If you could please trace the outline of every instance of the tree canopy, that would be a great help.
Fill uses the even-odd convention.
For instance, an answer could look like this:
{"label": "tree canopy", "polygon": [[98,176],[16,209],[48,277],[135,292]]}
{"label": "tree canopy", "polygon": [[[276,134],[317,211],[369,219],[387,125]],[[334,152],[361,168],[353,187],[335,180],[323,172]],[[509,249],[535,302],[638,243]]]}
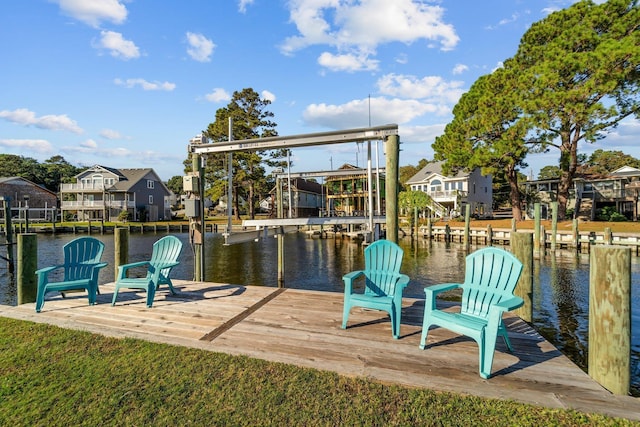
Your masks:
{"label": "tree canopy", "polygon": [[[262,99],[259,94],[250,88],[246,88],[241,91],[234,92],[231,100],[227,106],[216,111],[215,121],[209,124],[204,134],[212,143],[230,140],[229,135],[229,119],[232,118],[232,139],[250,139],[255,138],[277,136],[276,123],[270,119],[275,115],[267,109],[271,102],[266,99]],[[286,151],[267,151],[237,152],[233,153],[233,200],[236,218],[240,218],[240,198],[247,200],[250,218],[253,218],[255,213],[256,195],[265,194],[269,189],[269,182],[265,172],[265,165],[277,165],[279,159],[285,156]],[[227,154],[210,154],[207,159],[205,173],[208,184],[207,195],[213,200],[218,200],[225,194],[227,186]]]}
{"label": "tree canopy", "polygon": [[524,160],[527,154],[557,148],[560,153],[559,166],[558,217],[564,220],[568,196],[580,161],[579,142],[592,143],[602,138],[621,121],[631,116],[638,117],[640,110],[639,64],[640,60],[640,11],[635,0],[611,0],[602,4],[583,0],[566,9],[553,13],[531,26],[522,38],[517,53],[490,75],[480,77],[454,108],[454,119],[433,145],[436,159],[446,160],[445,168],[482,168],[485,173],[504,171],[510,184],[514,217],[518,218],[519,203],[516,170],[526,166]]}
{"label": "tree canopy", "polygon": [[18,176],[43,186],[51,191],[57,192],[60,182],[70,182],[74,176],[81,172],[82,168],[74,166],[66,161],[62,156],[56,155],[40,163],[34,158],[10,154],[0,154],[0,177],[7,177]]}

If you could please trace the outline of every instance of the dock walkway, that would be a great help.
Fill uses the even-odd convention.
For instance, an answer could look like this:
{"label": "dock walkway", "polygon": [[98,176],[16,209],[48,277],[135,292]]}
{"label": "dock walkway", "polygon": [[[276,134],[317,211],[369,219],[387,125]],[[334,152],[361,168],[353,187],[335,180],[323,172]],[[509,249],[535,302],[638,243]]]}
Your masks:
{"label": "dock walkway", "polygon": [[349,376],[362,376],[382,382],[499,399],[506,399],[553,408],[571,408],[584,412],[594,412],[640,421],[640,398],[613,395],[598,384],[528,325],[517,317],[505,318],[516,353],[509,354],[499,339],[493,367],[493,378],[484,381],[478,374],[478,351],[476,343],[439,327],[430,331],[427,350],[419,350],[424,300],[404,298],[400,340],[392,339],[388,317],[384,312],[353,308],[346,331],[341,328],[343,295],[338,293],[174,280],[178,295],[159,290],[153,308],[146,309],[144,292],[129,290],[120,293],[116,306],[110,306],[114,288],[113,282],[102,286],[97,305],[88,307],[85,294],[71,294],[65,299],[54,293],[48,294],[42,313],[36,313],[34,303],[17,306],[0,306],[0,316],[44,323],[116,337],[128,337],[262,359],[330,371]]}

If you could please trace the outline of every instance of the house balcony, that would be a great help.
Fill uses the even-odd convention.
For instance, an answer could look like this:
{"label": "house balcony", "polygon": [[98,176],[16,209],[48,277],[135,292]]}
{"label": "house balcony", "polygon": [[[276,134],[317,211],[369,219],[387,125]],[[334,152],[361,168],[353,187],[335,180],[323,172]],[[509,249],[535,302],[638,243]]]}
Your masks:
{"label": "house balcony", "polygon": [[76,183],[64,184],[64,183],[60,185],[60,192],[75,192],[73,193],[81,192],[103,192],[107,187],[100,183],[92,184],[84,184]]}
{"label": "house balcony", "polygon": [[101,200],[93,201],[86,200],[84,201],[62,201],[61,204],[62,209],[68,210],[81,209],[102,209],[106,208],[115,209],[120,209],[135,208],[135,202],[129,201],[108,201],[106,202]]}
{"label": "house balcony", "polygon": [[427,191],[426,193],[435,201],[439,203],[453,202],[460,201],[466,199],[467,195],[467,191],[455,190],[447,190],[445,191]]}

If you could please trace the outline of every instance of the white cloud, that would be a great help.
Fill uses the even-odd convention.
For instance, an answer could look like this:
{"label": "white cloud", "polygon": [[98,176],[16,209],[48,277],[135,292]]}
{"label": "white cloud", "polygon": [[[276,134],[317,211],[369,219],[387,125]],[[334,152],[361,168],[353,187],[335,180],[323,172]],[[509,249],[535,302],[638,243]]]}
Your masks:
{"label": "white cloud", "polygon": [[261,98],[269,101],[273,103],[276,99],[276,95],[271,92],[267,90],[263,90],[261,93]]}
{"label": "white cloud", "polygon": [[118,0],[51,0],[58,4],[63,13],[96,28],[100,26],[101,21],[107,21],[116,24],[121,24],[126,20],[127,14],[127,8]]}
{"label": "white cloud", "polygon": [[0,118],[3,118],[11,122],[27,126],[34,126],[42,129],[53,130],[63,130],[78,134],[82,133],[83,131],[74,120],[70,119],[67,115],[46,115],[37,117],[35,113],[27,109],[17,109],[13,111],[4,110],[0,112]]}
{"label": "white cloud", "polygon": [[80,143],[80,144],[81,147],[85,147],[91,149],[95,149],[99,146],[98,145],[93,139],[88,139]]}
{"label": "white cloud", "polygon": [[306,124],[336,129],[365,127],[370,122],[374,125],[393,123],[407,123],[415,118],[428,113],[437,114],[448,114],[450,109],[442,106],[413,99],[389,99],[382,97],[355,100],[339,105],[322,104],[310,104],[303,113],[303,118]]}
{"label": "white cloud", "polygon": [[377,82],[377,86],[382,94],[392,96],[398,96],[404,98],[414,98],[423,99],[438,103],[452,105],[456,103],[464,92],[462,88],[463,82],[459,81],[445,81],[441,76],[427,76],[420,79],[414,76],[408,75],[399,75],[391,73],[381,77]]}
{"label": "white cloud", "polygon": [[0,146],[11,149],[22,149],[26,150],[30,152],[49,153],[53,151],[53,147],[47,140],[39,139],[0,139]]}
{"label": "white cloud", "polygon": [[[335,47],[337,52],[333,57],[339,57],[348,53],[357,52],[356,59],[374,55],[378,45],[388,43],[398,42],[408,44],[421,40],[426,40],[430,46],[434,43],[439,44],[441,50],[452,50],[460,40],[452,25],[443,22],[444,9],[436,5],[428,5],[420,1],[408,0],[372,0],[365,2],[356,2],[349,0],[291,0],[289,4],[290,10],[290,21],[296,25],[298,35],[288,37],[281,46],[282,53],[289,55],[298,50],[314,45],[327,45]],[[359,69],[370,70],[368,66]],[[335,60],[328,63],[335,64]],[[348,70],[353,68],[344,67]]]}
{"label": "white cloud", "polygon": [[125,80],[119,79],[115,79],[114,82],[117,85],[122,86],[128,88],[133,88],[137,86],[141,87],[143,90],[152,91],[160,90],[163,91],[173,91],[176,87],[176,83],[164,82],[150,82],[144,79],[140,78],[134,78]]}
{"label": "white cloud", "polygon": [[199,62],[210,62],[213,51],[216,46],[210,39],[207,39],[204,35],[188,32],[186,34],[188,44],[190,46],[187,50],[187,52],[191,58]]}
{"label": "white cloud", "polygon": [[359,71],[372,71],[377,70],[379,61],[370,59],[365,55],[341,54],[335,55],[328,52],[323,52],[318,59],[318,63],[322,66],[332,71],[346,71],[350,72]]}
{"label": "white cloud", "polygon": [[454,75],[458,75],[463,73],[469,70],[469,68],[467,65],[463,64],[456,64],[453,69],[452,71]]}
{"label": "white cloud", "polygon": [[102,30],[100,40],[96,43],[94,43],[94,47],[101,48],[109,50],[111,55],[114,57],[126,60],[140,57],[140,53],[138,48],[134,42],[124,39],[121,33]]}
{"label": "white cloud", "polygon": [[215,88],[212,92],[204,96],[207,101],[214,102],[222,102],[231,100],[231,96],[228,92],[221,88]]}
{"label": "white cloud", "polygon": [[239,12],[244,13],[246,12],[247,6],[252,5],[254,2],[254,0],[240,0],[239,3],[238,8]]}
{"label": "white cloud", "polygon": [[106,139],[112,140],[123,139],[123,135],[119,132],[115,130],[109,129],[104,129],[100,131],[100,136],[101,136]]}

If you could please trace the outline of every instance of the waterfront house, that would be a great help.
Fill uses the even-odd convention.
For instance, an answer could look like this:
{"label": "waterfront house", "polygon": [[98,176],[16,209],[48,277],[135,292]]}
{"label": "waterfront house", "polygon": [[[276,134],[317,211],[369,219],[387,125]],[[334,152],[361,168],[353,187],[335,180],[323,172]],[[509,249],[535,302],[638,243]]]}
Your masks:
{"label": "waterfront house", "polygon": [[[326,203],[325,199],[326,193],[325,187],[317,182],[297,177],[291,179],[291,197],[292,201],[291,208],[293,218],[313,217],[317,217],[323,209]],[[277,189],[275,186],[270,192],[269,196],[260,202],[260,209],[270,213],[270,216],[275,217],[277,204]],[[289,202],[288,179],[281,179],[284,216],[288,217]]]}
{"label": "waterfront house", "polygon": [[[624,166],[605,176],[581,176],[574,178],[567,205],[567,210],[573,213],[573,217],[589,220],[597,219],[598,212],[606,207],[610,207],[630,220],[638,220],[639,214],[639,207],[638,198],[640,191],[640,169]],[[532,180],[525,183],[527,193],[536,195],[536,199],[541,205],[542,218],[547,218],[551,213],[550,204],[557,199],[557,194],[559,178],[541,180]],[[529,217],[533,217],[533,206],[528,206],[526,210]]]}
{"label": "waterfront house", "polygon": [[122,169],[116,169],[99,165],[95,165],[76,175],[76,183],[70,184],[61,184],[60,189],[61,207],[63,218],[72,216],[82,221],[93,220],[116,221],[125,210],[128,214],[128,219],[136,221],[154,221],[171,219],[170,202],[171,193],[152,168]]}
{"label": "waterfront house", "polygon": [[476,217],[491,217],[493,212],[492,205],[493,200],[492,181],[492,175],[482,175],[481,170],[477,168],[470,172],[460,171],[452,176],[445,175],[442,171],[442,162],[430,162],[405,183],[412,191],[422,191],[428,194],[432,201],[428,207],[432,215],[438,217],[453,217],[463,215],[467,205],[471,205],[471,214]]}
{"label": "waterfront house", "polygon": [[[368,204],[369,192],[367,170],[359,168],[350,164],[345,164],[338,169],[336,174],[328,174],[326,177],[327,198],[326,209],[330,215],[347,216],[361,216],[368,215]],[[384,173],[377,173],[373,171],[373,187],[371,193],[376,205],[378,199],[380,201],[380,212],[385,212],[385,177]],[[374,211],[378,209],[374,207]]]}
{"label": "waterfront house", "polygon": [[[27,214],[30,221],[51,221],[55,216],[57,205],[57,195],[44,187],[22,177],[4,177],[0,179],[0,199],[9,204],[11,215],[14,221],[23,221]],[[0,218],[4,219],[4,209],[0,209]]]}

